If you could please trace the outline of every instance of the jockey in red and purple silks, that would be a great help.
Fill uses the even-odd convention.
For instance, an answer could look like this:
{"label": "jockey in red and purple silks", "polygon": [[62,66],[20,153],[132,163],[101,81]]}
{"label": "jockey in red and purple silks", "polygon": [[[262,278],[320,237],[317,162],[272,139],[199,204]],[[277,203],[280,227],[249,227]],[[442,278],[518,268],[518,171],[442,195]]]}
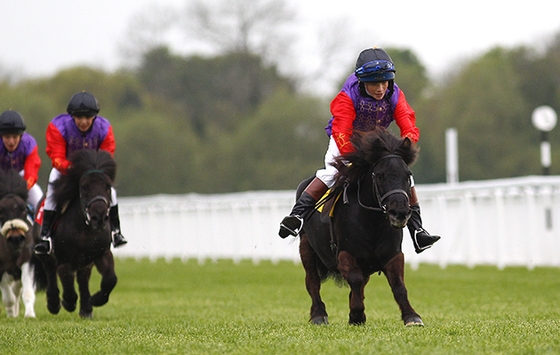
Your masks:
{"label": "jockey in red and purple silks", "polygon": [[[72,97],[67,108],[67,113],[56,116],[48,125],[46,133],[46,152],[52,162],[53,168],[49,176],[49,185],[57,179],[61,174],[65,174],[70,166],[69,156],[72,152],[83,149],[105,150],[113,156],[116,146],[112,126],[106,118],[98,115],[99,107],[97,100],[93,95],[87,92],[79,92]],[[52,189],[47,188],[47,192],[43,208],[41,237],[42,241],[35,246],[35,254],[47,254],[51,252],[52,248],[50,232],[56,215],[57,206],[53,200]],[[121,235],[116,192],[112,186],[111,191],[111,204],[109,215],[113,239],[113,245],[117,247],[127,243],[126,239]]]}
{"label": "jockey in red and purple silks", "polygon": [[83,149],[105,150],[114,155],[116,145],[112,127],[108,120],[101,116],[97,115],[93,121],[90,129],[84,133],[80,131],[70,114],[61,114],[54,118],[47,127],[46,138],[47,145],[46,150],[47,155],[51,158],[53,167],[61,173],[65,174],[70,163],[67,159],[72,152]]}
{"label": "jockey in red and purple silks", "polygon": [[2,144],[0,147],[0,168],[5,171],[13,169],[22,175],[27,184],[28,194],[27,204],[29,204],[31,213],[34,211],[43,195],[43,191],[37,184],[38,178],[38,174],[41,164],[41,160],[38,153],[38,147],[36,141],[33,136],[25,132],[26,126],[20,113],[13,110],[8,110],[0,114],[0,135],[2,138]]}
{"label": "jockey in red and purple silks", "polygon": [[394,121],[400,129],[401,136],[410,138],[415,144],[418,140],[420,133],[416,125],[415,113],[406,100],[405,95],[394,82],[393,92],[382,100],[377,100],[368,95],[360,95],[359,79],[353,74],[348,77],[339,93],[332,101],[330,107],[333,115],[325,129],[329,137],[333,137],[341,154],[349,153],[354,149],[350,141],[353,130],[370,131],[379,126],[386,128]]}

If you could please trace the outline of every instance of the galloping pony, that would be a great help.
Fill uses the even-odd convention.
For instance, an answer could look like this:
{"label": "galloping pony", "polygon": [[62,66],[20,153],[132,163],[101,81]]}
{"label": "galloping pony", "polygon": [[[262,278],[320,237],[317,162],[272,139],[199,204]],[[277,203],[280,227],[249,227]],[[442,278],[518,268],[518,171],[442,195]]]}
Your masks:
{"label": "galloping pony", "polygon": [[[47,279],[47,309],[53,314],[57,314],[62,306],[71,313],[76,309],[78,296],[73,286],[76,279],[80,296],[80,318],[93,318],[93,306],[102,306],[108,302],[110,294],[118,281],[115,273],[113,255],[110,249],[112,239],[109,221],[109,212],[111,201],[111,190],[116,174],[116,163],[109,153],[101,150],[79,150],[68,156],[71,164],[66,175],[62,175],[49,187],[54,189],[53,197],[58,207],[59,216],[53,226],[52,236],[53,250],[51,254],[39,256],[45,268]],[[90,295],[89,284],[90,277],[94,264],[101,275],[100,289],[94,295]],[[61,302],[57,282],[57,274],[63,290]]]}
{"label": "galloping pony", "polygon": [[35,317],[34,305],[35,301],[35,291],[44,289],[46,281],[42,266],[32,253],[34,245],[31,224],[27,217],[27,201],[28,193],[26,181],[14,170],[4,171],[0,169],[0,280],[0,290],[2,294],[2,299],[8,317],[18,317],[20,304],[22,299],[25,309],[24,317]]}
{"label": "galloping pony", "polygon": [[[369,132],[354,132],[352,142],[356,149],[353,153],[338,158],[335,163],[339,172],[330,195],[335,203],[326,212],[330,211],[330,223],[325,223],[320,213],[315,210],[309,216],[300,235],[300,256],[306,273],[305,284],[312,301],[309,321],[315,324],[328,324],[328,315],[320,294],[321,283],[330,277],[347,282],[350,287],[349,324],[363,324],[366,320],[364,301],[365,287],[373,273],[384,272],[400,310],[405,325],[423,325],[421,318],[410,305],[404,281],[404,256],[401,249],[403,234],[402,229],[410,218],[409,196],[411,185],[411,172],[409,167],[416,159],[419,150],[408,138],[400,139],[382,128]],[[311,178],[300,184],[297,192],[299,196]],[[326,208],[331,204],[327,203],[322,207]]]}

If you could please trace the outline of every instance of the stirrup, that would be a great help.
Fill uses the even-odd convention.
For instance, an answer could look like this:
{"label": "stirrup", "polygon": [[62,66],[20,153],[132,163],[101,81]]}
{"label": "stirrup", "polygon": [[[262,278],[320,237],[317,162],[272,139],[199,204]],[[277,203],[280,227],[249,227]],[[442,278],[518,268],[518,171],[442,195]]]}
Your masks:
{"label": "stirrup", "polygon": [[40,242],[34,246],[34,253],[38,255],[48,255],[52,253],[52,242],[51,237],[47,236],[43,236],[45,237],[42,237]]}
{"label": "stirrup", "polygon": [[[426,230],[422,228],[418,228],[418,229],[414,231],[412,238],[415,250],[416,253],[419,254],[425,250],[431,248],[434,243],[438,241],[441,237],[434,235],[429,234]],[[420,246],[418,242],[418,234],[421,234],[419,233],[424,233],[429,237],[432,239],[431,243],[424,246]]]}
{"label": "stirrup", "polygon": [[116,230],[112,232],[112,239],[113,239],[112,243],[115,248],[122,246],[127,244],[128,242],[120,232],[120,230]]}
{"label": "stirrup", "polygon": [[[303,226],[303,218],[298,215],[295,215],[291,216],[286,216],[280,224],[280,229],[279,234],[281,238],[285,238],[289,236],[289,235],[293,236],[297,236],[300,232]],[[291,222],[295,220],[298,224],[299,222],[299,226],[288,226],[289,222]]]}

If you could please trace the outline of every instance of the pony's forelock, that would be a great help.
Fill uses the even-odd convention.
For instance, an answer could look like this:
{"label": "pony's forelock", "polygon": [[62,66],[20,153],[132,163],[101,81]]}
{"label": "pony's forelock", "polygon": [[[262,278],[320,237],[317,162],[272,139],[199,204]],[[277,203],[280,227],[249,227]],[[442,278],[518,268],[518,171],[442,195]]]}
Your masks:
{"label": "pony's forelock", "polygon": [[66,174],[62,176],[53,183],[55,201],[60,205],[66,201],[70,201],[79,195],[79,185],[80,179],[87,171],[100,171],[107,175],[113,183],[116,176],[116,163],[108,152],[101,150],[97,151],[93,150],[80,150],[71,154],[69,158],[71,165]]}
{"label": "pony's forelock", "polygon": [[359,176],[363,176],[367,170],[384,156],[390,154],[395,154],[401,156],[405,163],[410,166],[414,163],[418,155],[419,149],[409,138],[399,138],[387,130],[382,128],[377,128],[368,132],[355,131],[352,136],[351,141],[355,149],[354,152],[336,158],[333,164],[339,172],[336,179],[336,184],[340,184],[346,179],[353,181]]}

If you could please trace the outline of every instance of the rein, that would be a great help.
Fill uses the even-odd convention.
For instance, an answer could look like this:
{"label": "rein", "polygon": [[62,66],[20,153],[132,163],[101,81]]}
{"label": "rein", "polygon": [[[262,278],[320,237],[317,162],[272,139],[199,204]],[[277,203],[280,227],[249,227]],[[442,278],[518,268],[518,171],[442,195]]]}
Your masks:
{"label": "rein", "polygon": [[[373,190],[375,194],[379,207],[367,206],[362,203],[360,197],[360,180],[358,180],[357,187],[357,199],[360,207],[370,210],[387,213],[386,204],[382,203],[390,196],[396,194],[401,194],[405,195],[407,200],[409,200],[409,195],[405,190],[401,189],[394,189],[389,191],[381,196],[379,190],[376,177],[374,172],[372,171],[371,177],[372,181]],[[401,156],[394,154],[388,154],[379,159],[377,163],[374,164],[373,169],[375,169],[375,166],[382,160],[388,158],[398,158],[402,160]]]}

